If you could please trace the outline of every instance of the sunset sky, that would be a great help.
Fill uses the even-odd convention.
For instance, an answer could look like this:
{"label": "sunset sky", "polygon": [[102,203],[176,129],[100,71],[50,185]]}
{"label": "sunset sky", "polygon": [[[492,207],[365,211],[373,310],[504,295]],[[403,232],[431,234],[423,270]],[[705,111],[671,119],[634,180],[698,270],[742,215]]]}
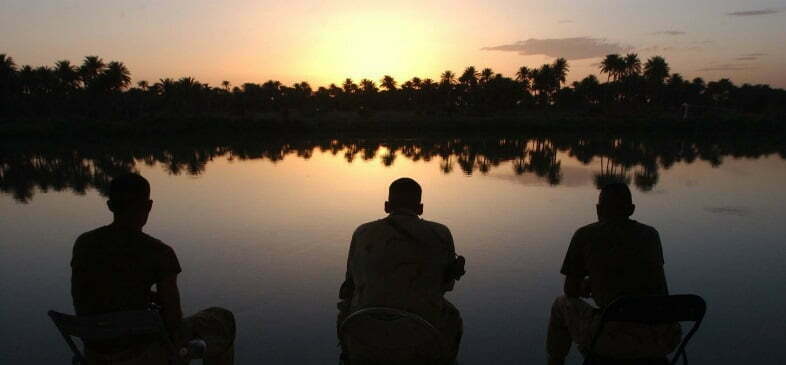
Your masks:
{"label": "sunset sky", "polygon": [[736,83],[764,83],[786,88],[786,1],[681,0],[617,0],[536,1],[518,0],[474,1],[374,1],[230,0],[108,1],[86,0],[4,0],[0,14],[0,52],[12,56],[18,65],[53,65],[56,60],[67,59],[79,64],[85,55],[100,55],[105,61],[118,60],[130,67],[134,81],[191,76],[216,86],[225,79],[235,84],[276,79],[288,84],[305,80],[316,86],[340,82],[345,78],[378,80],[386,73],[401,81],[415,76],[437,78],[446,68],[459,73],[467,66],[488,67],[511,77],[520,65],[534,67],[563,55],[571,63],[569,82],[593,73],[599,75],[597,64],[605,53],[637,52],[642,59],[655,55],[664,55],[674,71],[688,78],[702,77],[709,81],[728,76]]}

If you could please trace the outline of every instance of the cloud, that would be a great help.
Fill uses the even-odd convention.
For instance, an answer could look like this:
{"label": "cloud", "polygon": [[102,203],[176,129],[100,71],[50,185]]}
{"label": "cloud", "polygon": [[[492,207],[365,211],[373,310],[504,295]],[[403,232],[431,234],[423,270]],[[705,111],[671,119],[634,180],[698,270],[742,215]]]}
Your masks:
{"label": "cloud", "polygon": [[635,51],[646,54],[660,53],[671,52],[681,52],[700,51],[704,49],[699,46],[684,46],[686,47],[678,46],[664,46],[655,45],[647,47],[640,48]]}
{"label": "cloud", "polygon": [[531,38],[524,41],[520,41],[510,44],[488,47],[483,47],[482,50],[495,51],[515,52],[521,55],[545,55],[551,57],[563,57],[569,60],[575,60],[602,57],[608,54],[628,52],[633,47],[616,43],[610,43],[606,39],[586,37],[576,37],[574,38],[544,39],[537,39]]}
{"label": "cloud", "polygon": [[742,61],[751,61],[759,59],[757,57],[747,56],[742,56],[744,57],[739,57],[735,58],[735,60]]}
{"label": "cloud", "polygon": [[700,72],[721,71],[738,71],[751,70],[756,68],[745,64],[721,64],[719,65],[713,65],[703,68],[696,70]]}
{"label": "cloud", "polygon": [[731,16],[752,16],[767,15],[779,13],[783,10],[777,9],[766,8],[768,9],[751,10],[747,11],[738,11],[734,12],[726,13],[726,15]]}
{"label": "cloud", "polygon": [[743,57],[761,57],[769,55],[765,53],[748,53],[750,54],[745,54],[741,56]]}
{"label": "cloud", "polygon": [[561,24],[574,23],[574,21],[569,19],[562,19],[564,20],[559,20],[558,23]]}
{"label": "cloud", "polygon": [[687,34],[687,33],[683,31],[673,30],[664,30],[666,31],[661,31],[653,32],[652,35],[659,35],[678,36],[683,35]]}

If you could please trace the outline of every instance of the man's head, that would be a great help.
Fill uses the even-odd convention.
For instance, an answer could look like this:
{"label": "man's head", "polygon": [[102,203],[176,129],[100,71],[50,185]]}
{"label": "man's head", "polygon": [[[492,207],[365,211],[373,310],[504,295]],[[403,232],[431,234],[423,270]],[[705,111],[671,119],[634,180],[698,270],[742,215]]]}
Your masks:
{"label": "man's head", "polygon": [[150,184],[146,179],[138,174],[132,173],[128,173],[115,177],[110,184],[109,198],[107,205],[114,215],[115,222],[127,226],[141,229],[146,223],[153,203],[150,199]]}
{"label": "man's head", "polygon": [[388,201],[385,202],[385,213],[391,213],[397,210],[408,210],[418,215],[423,214],[423,206],[421,203],[422,190],[419,184],[414,180],[410,178],[399,178],[392,183],[389,188],[389,192]]}
{"label": "man's head", "polygon": [[632,202],[631,192],[626,184],[622,183],[612,183],[604,186],[601,190],[598,203],[596,207],[599,220],[613,219],[618,218],[626,218],[631,216],[635,210],[635,206]]}

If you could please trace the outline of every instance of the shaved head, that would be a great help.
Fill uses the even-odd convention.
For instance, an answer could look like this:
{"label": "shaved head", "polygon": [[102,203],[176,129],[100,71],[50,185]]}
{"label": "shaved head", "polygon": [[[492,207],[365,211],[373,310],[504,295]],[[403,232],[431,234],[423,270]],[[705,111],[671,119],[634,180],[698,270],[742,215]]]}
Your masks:
{"label": "shaved head", "polygon": [[388,201],[386,204],[386,210],[405,209],[412,210],[419,214],[422,209],[421,200],[422,190],[419,184],[414,180],[410,178],[400,178],[391,183],[389,190]]}
{"label": "shaved head", "polygon": [[635,207],[632,201],[632,196],[630,190],[626,184],[620,183],[612,183],[604,186],[601,190],[597,207],[599,219],[628,217],[633,214]]}

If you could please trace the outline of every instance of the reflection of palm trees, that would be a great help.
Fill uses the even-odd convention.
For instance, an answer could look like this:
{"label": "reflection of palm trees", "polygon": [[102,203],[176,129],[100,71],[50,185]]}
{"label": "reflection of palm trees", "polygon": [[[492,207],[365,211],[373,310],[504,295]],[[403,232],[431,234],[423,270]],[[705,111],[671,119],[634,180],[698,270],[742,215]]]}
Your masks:
{"label": "reflection of palm trees", "polygon": [[652,190],[654,186],[658,183],[659,179],[659,174],[657,169],[646,168],[640,170],[635,173],[634,178],[634,183],[640,190],[644,192],[648,192]]}
{"label": "reflection of palm trees", "polygon": [[470,175],[477,170],[484,174],[490,172],[503,162],[510,161],[515,175],[532,174],[554,186],[562,181],[561,162],[557,153],[563,152],[586,164],[600,157],[600,171],[594,177],[594,184],[599,187],[612,182],[631,183],[630,171],[634,171],[633,182],[640,191],[651,191],[659,181],[659,169],[669,167],[677,163],[691,163],[699,158],[715,166],[721,164],[725,155],[754,158],[772,153],[786,154],[781,142],[763,137],[742,143],[734,138],[715,140],[704,137],[698,139],[685,137],[664,139],[649,137],[630,137],[612,139],[589,137],[555,136],[551,138],[506,137],[502,138],[429,138],[417,140],[374,140],[349,138],[294,141],[234,141],[226,143],[196,144],[190,147],[166,148],[141,148],[135,144],[112,146],[111,151],[98,148],[65,148],[61,151],[44,148],[45,152],[0,144],[0,191],[13,196],[17,201],[26,202],[32,199],[36,191],[67,190],[82,194],[92,187],[105,194],[110,178],[122,172],[135,171],[140,164],[151,166],[158,164],[171,175],[200,175],[206,170],[209,162],[222,156],[228,160],[264,159],[275,163],[292,154],[307,160],[317,149],[354,163],[359,155],[366,161],[374,159],[379,148],[386,148],[380,160],[384,166],[393,166],[399,153],[413,161],[439,158],[438,168],[445,174],[452,173],[457,165],[466,174]]}
{"label": "reflection of palm trees", "polygon": [[598,189],[602,189],[605,186],[612,183],[623,183],[629,185],[631,181],[626,168],[616,163],[612,159],[602,156],[600,158],[601,172],[594,175],[594,181],[595,185]]}
{"label": "reflection of palm trees", "polygon": [[388,151],[382,156],[381,160],[384,166],[388,167],[392,166],[396,158],[396,151],[392,149],[388,149]]}

